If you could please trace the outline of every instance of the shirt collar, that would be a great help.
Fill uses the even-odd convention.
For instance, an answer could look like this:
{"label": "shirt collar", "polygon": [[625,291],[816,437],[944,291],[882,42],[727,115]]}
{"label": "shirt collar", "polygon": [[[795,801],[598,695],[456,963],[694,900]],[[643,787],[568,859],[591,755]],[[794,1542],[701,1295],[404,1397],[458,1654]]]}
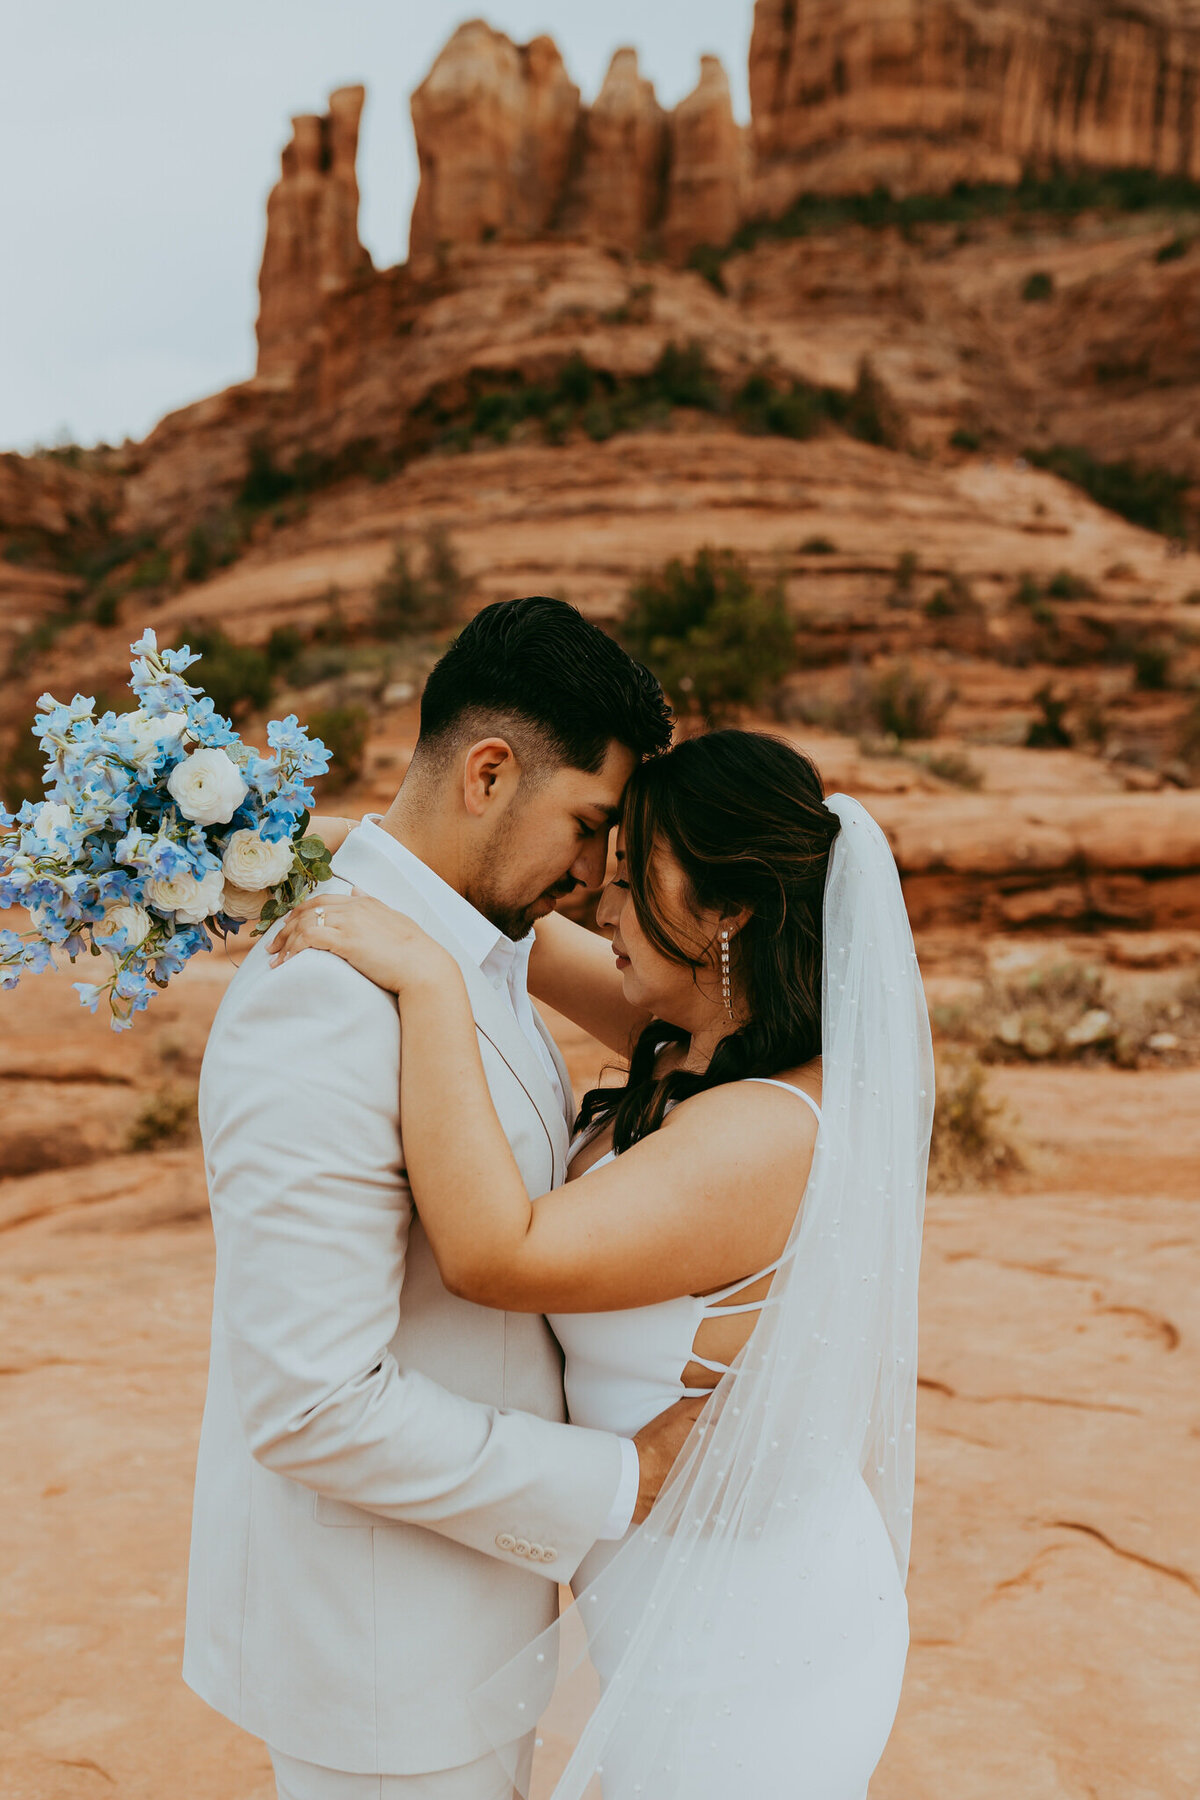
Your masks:
{"label": "shirt collar", "polygon": [[446,881],[378,823],[381,815],[366,815],[360,826],[371,846],[398,867],[413,888],[449,928],[476,965],[489,977],[511,980],[513,971],[526,972],[535,936],[532,930],[521,941],[514,943]]}

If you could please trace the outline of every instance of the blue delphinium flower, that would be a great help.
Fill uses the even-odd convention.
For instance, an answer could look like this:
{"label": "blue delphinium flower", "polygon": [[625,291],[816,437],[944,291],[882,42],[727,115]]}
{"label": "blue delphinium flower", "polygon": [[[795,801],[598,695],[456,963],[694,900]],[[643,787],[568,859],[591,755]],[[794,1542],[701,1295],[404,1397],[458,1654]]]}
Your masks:
{"label": "blue delphinium flower", "polygon": [[182,649],[158,651],[156,632],[147,628],[140,640],[131,646],[136,660],[132,666],[130,686],[141,702],[143,710],[153,716],[161,716],[187,708],[202,692],[182,680],[182,673],[201,658],[186,645]]}

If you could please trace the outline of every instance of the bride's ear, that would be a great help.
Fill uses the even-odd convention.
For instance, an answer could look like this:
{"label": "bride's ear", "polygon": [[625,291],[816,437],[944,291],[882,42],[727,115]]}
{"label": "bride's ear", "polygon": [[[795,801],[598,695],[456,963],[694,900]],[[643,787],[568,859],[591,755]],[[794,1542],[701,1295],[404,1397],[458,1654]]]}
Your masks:
{"label": "bride's ear", "polygon": [[752,910],[748,906],[721,914],[718,923],[718,933],[728,933],[731,945],[753,916]]}

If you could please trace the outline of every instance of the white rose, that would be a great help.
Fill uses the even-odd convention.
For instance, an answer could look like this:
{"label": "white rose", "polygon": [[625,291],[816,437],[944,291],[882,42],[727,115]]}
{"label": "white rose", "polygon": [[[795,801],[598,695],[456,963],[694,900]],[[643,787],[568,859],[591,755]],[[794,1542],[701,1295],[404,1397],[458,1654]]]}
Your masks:
{"label": "white rose", "polygon": [[163,912],[173,913],[177,922],[186,925],[196,924],[223,910],[223,876],[221,870],[211,870],[200,882],[188,872],[168,879],[150,879],[145,886],[145,896],[150,905]]}
{"label": "white rose", "polygon": [[154,921],[144,907],[133,903],[122,903],[110,907],[105,911],[102,927],[104,934],[124,930],[127,950],[138,949],[144,944],[153,927]]}
{"label": "white rose", "polygon": [[224,853],[223,870],[226,879],[239,889],[254,891],[273,887],[284,880],[291,870],[294,858],[293,844],[289,838],[271,842],[254,830],[242,829],[233,834]]}
{"label": "white rose", "polygon": [[34,819],[34,829],[39,839],[47,843],[53,842],[58,832],[69,833],[72,827],[73,819],[70,807],[62,803],[56,803],[47,801],[40,806]]}
{"label": "white rose", "polygon": [[245,922],[258,921],[268,896],[266,890],[250,891],[238,887],[227,882],[224,889],[224,896],[221,911],[228,917],[236,921]]}
{"label": "white rose", "polygon": [[139,761],[158,749],[160,744],[180,736],[187,726],[187,713],[179,711],[156,717],[139,708],[128,715],[126,721],[135,757]]}
{"label": "white rose", "polygon": [[249,791],[241,772],[227,754],[219,748],[201,748],[179,762],[173,770],[167,784],[168,791],[185,817],[202,826],[229,822]]}

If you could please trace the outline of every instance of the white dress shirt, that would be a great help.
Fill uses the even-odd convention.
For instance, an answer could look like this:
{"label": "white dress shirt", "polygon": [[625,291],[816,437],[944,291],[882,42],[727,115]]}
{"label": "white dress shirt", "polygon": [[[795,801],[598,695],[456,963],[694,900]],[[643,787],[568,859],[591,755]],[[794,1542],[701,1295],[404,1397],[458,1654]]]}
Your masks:
{"label": "white dress shirt", "polygon": [[[536,938],[532,929],[519,943],[511,940],[459,893],[378,823],[380,815],[368,815],[358,828],[368,835],[372,847],[388,857],[447,926],[497,990],[504,990],[523,1034],[533,1048],[565,1113],[570,1106],[552,1057],[536,1023],[527,985],[529,959]],[[621,1438],[622,1466],[618,1489],[600,1541],[622,1539],[632,1522],[640,1485],[640,1465],[633,1440]]]}

